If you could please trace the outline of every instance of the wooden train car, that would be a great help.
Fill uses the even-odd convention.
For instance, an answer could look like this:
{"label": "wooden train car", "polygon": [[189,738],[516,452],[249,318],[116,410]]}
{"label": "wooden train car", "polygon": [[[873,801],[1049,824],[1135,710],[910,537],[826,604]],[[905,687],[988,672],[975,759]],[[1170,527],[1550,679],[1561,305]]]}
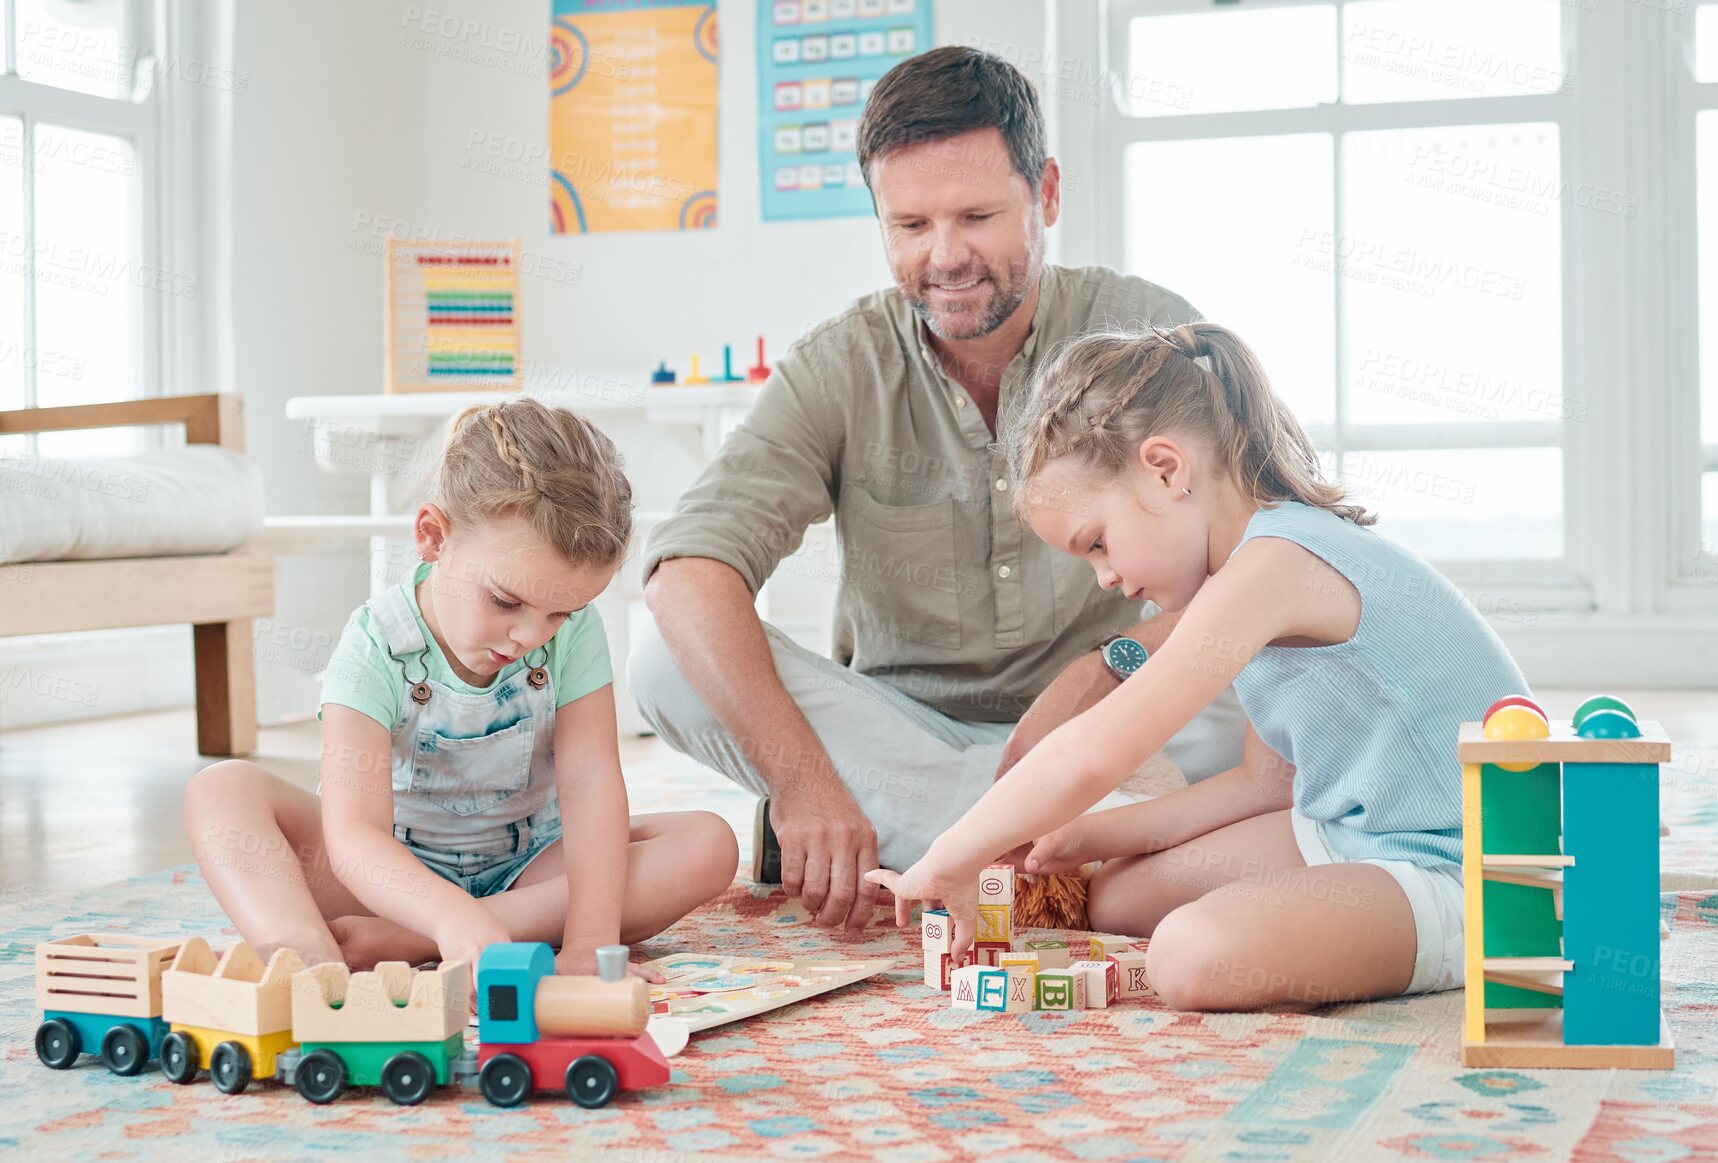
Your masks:
{"label": "wooden train car", "polygon": [[327,963],[299,972],[293,980],[291,1026],[301,1047],[281,1060],[280,1077],[313,1104],[335,1102],[349,1086],[377,1086],[397,1105],[415,1105],[425,1100],[435,1086],[459,1080],[454,1067],[464,1054],[464,1036],[469,1014],[470,978],[468,962],[450,962],[434,970],[414,971],[403,962],[383,962],[373,971],[349,974],[344,964]]}
{"label": "wooden train car", "polygon": [[304,968],[298,952],[285,948],[275,951],[266,966],[248,944],[238,941],[218,957],[202,938],[192,938],[184,943],[170,968],[162,976],[162,1015],[172,1030],[162,1041],[160,1054],[163,1073],[174,1083],[189,1083],[205,1068],[218,1089],[230,1095],[244,1091],[252,1079],[273,1077],[278,1056],[294,1045],[291,1005],[293,976]]}
{"label": "wooden train car", "polygon": [[106,935],[73,935],[36,946],[36,1001],[44,1016],[35,1036],[36,1053],[43,1064],[55,1069],[69,1069],[83,1052],[98,1053],[109,1070],[118,1075],[135,1075],[158,1053],[170,1027],[162,1017],[162,974],[181,947],[177,940]]}

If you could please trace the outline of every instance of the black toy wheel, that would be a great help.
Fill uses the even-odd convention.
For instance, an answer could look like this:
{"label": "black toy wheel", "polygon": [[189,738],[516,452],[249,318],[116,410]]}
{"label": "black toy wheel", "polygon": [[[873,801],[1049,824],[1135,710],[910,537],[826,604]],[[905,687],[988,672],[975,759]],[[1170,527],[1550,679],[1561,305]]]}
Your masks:
{"label": "black toy wheel", "polygon": [[402,1051],[389,1059],[383,1067],[380,1077],[380,1086],[384,1094],[396,1104],[410,1106],[423,1102],[433,1089],[435,1077],[432,1065],[423,1054],[413,1051]]}
{"label": "black toy wheel", "polygon": [[188,1084],[196,1078],[199,1068],[198,1048],[191,1036],[179,1031],[173,1031],[166,1035],[162,1042],[160,1056],[162,1074],[176,1084]]}
{"label": "black toy wheel", "polygon": [[346,1091],[348,1075],[344,1062],[337,1054],[327,1050],[316,1050],[305,1056],[297,1067],[296,1086],[302,1097],[313,1104],[324,1105],[336,1100]]}
{"label": "black toy wheel", "polygon": [[243,1092],[252,1080],[253,1066],[249,1052],[240,1044],[233,1042],[223,1042],[216,1046],[210,1057],[210,1076],[217,1089],[227,1094],[237,1094]]}
{"label": "black toy wheel", "polygon": [[567,1069],[565,1083],[568,1099],[585,1109],[601,1108],[613,1099],[619,1088],[618,1075],[613,1065],[600,1055],[586,1055],[574,1061]]}
{"label": "black toy wheel", "polygon": [[486,1062],[479,1073],[479,1090],[491,1104],[502,1107],[511,1107],[521,1103],[531,1089],[531,1072],[525,1061],[516,1055],[500,1054]]}
{"label": "black toy wheel", "polygon": [[141,1032],[129,1025],[118,1025],[109,1030],[102,1040],[101,1060],[113,1074],[130,1077],[140,1072],[148,1061],[149,1055],[148,1045]]}
{"label": "black toy wheel", "polygon": [[38,1027],[35,1037],[35,1046],[38,1057],[42,1063],[52,1069],[61,1070],[69,1068],[77,1059],[81,1051],[80,1039],[76,1029],[68,1022],[58,1018],[45,1021]]}

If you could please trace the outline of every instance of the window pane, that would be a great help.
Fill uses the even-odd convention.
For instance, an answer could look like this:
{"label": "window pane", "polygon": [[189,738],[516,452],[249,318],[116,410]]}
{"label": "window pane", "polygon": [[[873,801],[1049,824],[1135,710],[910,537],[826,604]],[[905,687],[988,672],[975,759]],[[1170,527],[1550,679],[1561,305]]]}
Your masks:
{"label": "window pane", "polygon": [[1718,82],[1718,4],[1705,4],[1695,11],[1695,79],[1703,83]]}
{"label": "window pane", "polygon": [[122,44],[124,0],[16,0],[15,56],[17,73],[26,80],[105,97],[129,95],[132,46]]}
{"label": "window pane", "polygon": [[1130,26],[1128,75],[1122,79],[1128,108],[1135,117],[1311,106],[1337,100],[1335,9],[1329,5],[1312,6],[1135,18]]}
{"label": "window pane", "polygon": [[1362,132],[1344,136],[1347,227],[1335,245],[1343,277],[1348,415],[1354,423],[1449,423],[1562,419],[1567,414],[1561,382],[1560,189],[1556,126],[1532,124]]}
{"label": "window pane", "polygon": [[1718,444],[1718,110],[1707,110],[1697,114],[1695,130],[1696,135],[1699,335],[1701,402],[1701,440],[1708,444]]}
{"label": "window pane", "polygon": [[1709,582],[1718,582],[1718,473],[1707,473],[1702,476],[1702,494],[1703,516],[1701,542],[1696,573],[1698,580]]}
{"label": "window pane", "polygon": [[1208,320],[1232,327],[1256,350],[1274,386],[1305,424],[1330,423],[1334,414],[1334,303],[1327,245],[1332,231],[1332,145],[1329,135],[1286,136],[1136,144],[1127,150],[1128,270],[1186,297]]}
{"label": "window pane", "polygon": [[[195,293],[195,284],[176,284],[173,275],[144,266],[142,259],[136,152],[131,142],[109,135],[39,123],[35,132],[36,295],[37,403],[48,406],[128,399],[142,395],[140,343],[144,288],[158,289],[163,293]],[[137,446],[133,432],[45,434],[39,442],[42,455],[96,455],[129,451]]]}
{"label": "window pane", "polygon": [[1552,93],[1567,88],[1560,34],[1562,5],[1541,0],[1358,0],[1345,6],[1343,14],[1344,101],[1362,103]]}
{"label": "window pane", "polygon": [[25,407],[24,370],[30,347],[23,333],[24,272],[26,268],[27,248],[22,209],[23,140],[21,119],[0,116],[0,410]]}
{"label": "window pane", "polygon": [[1352,499],[1378,514],[1380,531],[1426,557],[1440,561],[1472,559],[1551,558],[1563,555],[1562,452],[1556,449],[1508,449],[1345,454],[1340,476]]}

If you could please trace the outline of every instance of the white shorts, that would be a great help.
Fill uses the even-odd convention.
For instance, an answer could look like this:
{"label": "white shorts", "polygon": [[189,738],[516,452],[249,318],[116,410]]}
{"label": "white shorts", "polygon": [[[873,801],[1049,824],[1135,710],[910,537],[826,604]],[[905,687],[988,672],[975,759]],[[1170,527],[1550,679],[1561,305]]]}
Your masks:
{"label": "white shorts", "polygon": [[[1452,863],[1424,866],[1401,860],[1367,859],[1353,862],[1375,865],[1387,871],[1403,888],[1410,905],[1416,931],[1417,945],[1413,975],[1403,995],[1435,992],[1461,987],[1464,979],[1464,925],[1465,905],[1461,865]],[[1351,862],[1332,852],[1324,840],[1319,823],[1291,809],[1293,832],[1303,859],[1308,866]]]}

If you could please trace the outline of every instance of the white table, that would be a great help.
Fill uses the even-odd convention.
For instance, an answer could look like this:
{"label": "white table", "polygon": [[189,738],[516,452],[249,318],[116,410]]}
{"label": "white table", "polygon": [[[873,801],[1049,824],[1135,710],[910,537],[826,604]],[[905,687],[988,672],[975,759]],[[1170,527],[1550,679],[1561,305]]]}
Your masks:
{"label": "white table", "polygon": [[[439,448],[430,449],[425,440],[457,412],[508,397],[491,391],[293,397],[286,404],[287,419],[312,421],[313,450],[318,466],[331,473],[367,472],[370,478],[370,513],[366,516],[285,516],[268,519],[270,539],[282,552],[310,552],[333,540],[367,537],[371,543],[371,593],[385,584],[387,539],[405,536],[411,515],[396,508],[388,492],[394,481],[431,470]],[[548,405],[568,407],[583,414],[641,419],[660,429],[700,464],[710,459],[756,398],[758,386],[732,383],[704,385],[647,385],[618,376],[584,375],[573,387],[530,391],[530,395]],[[639,524],[648,525],[665,514],[639,513]]]}
{"label": "white table", "polygon": [[[292,515],[267,518],[265,539],[278,554],[310,554],[344,549],[360,538],[368,539],[370,588],[372,595],[389,583],[389,564],[405,565],[412,515],[393,496],[395,483],[426,484],[441,454],[440,431],[450,417],[471,406],[492,403],[510,393],[488,391],[293,397],[285,405],[288,419],[310,421],[313,455],[324,472],[367,474],[370,479],[369,514],[344,516]],[[641,420],[678,445],[697,466],[706,463],[754,403],[760,388],[746,384],[646,385],[633,376],[568,375],[569,387],[527,392],[547,405],[568,407],[603,424],[615,420]],[[648,730],[624,688],[624,667],[633,624],[647,616],[636,579],[629,574],[599,600],[615,663],[617,705],[622,731]],[[634,514],[639,537],[667,513],[644,511]]]}

